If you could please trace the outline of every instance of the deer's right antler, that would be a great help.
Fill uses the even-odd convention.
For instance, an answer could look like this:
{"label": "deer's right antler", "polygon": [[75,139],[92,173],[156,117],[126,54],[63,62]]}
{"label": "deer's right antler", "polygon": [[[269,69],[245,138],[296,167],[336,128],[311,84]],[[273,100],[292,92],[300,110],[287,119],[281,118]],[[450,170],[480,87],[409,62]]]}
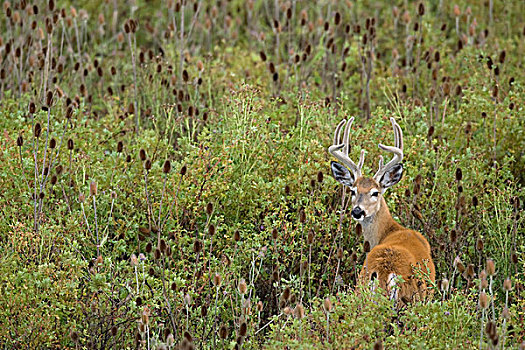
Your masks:
{"label": "deer's right antler", "polygon": [[[355,179],[362,176],[361,169],[363,165],[364,161],[364,150],[361,151],[360,159],[358,165],[357,165],[350,159],[348,154],[350,149],[349,138],[350,129],[352,124],[354,120],[353,116],[349,121],[343,120],[337,126],[334,134],[334,138],[333,145],[329,147],[328,151],[336,158],[344,164],[353,174]],[[346,124],[346,126],[343,137],[341,144],[340,142],[341,138],[340,136],[342,127]]]}

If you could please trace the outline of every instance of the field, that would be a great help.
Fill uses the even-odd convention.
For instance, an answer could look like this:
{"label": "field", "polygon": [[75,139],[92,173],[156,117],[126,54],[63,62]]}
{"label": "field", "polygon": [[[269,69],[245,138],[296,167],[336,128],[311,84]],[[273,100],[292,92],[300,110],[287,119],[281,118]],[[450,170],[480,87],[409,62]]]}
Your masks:
{"label": "field", "polygon": [[[525,349],[525,74],[525,1],[387,1],[181,0],[75,1],[5,0],[1,8],[0,37],[0,347],[8,349],[433,349]],[[381,152],[377,144],[394,144],[390,116],[398,122],[404,133],[404,174],[401,182],[384,193],[391,213],[398,222],[423,234],[430,243],[437,274],[432,297],[402,305],[356,282],[367,253],[360,227],[347,210],[349,194],[332,176],[328,149],[339,121],[353,117],[350,155],[355,161],[365,149],[364,175],[374,175]]]}

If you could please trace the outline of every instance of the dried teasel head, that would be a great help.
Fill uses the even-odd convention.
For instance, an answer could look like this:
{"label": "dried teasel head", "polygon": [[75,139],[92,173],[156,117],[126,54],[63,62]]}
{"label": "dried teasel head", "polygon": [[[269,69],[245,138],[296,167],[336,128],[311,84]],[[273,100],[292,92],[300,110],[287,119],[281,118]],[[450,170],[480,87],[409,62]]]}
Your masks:
{"label": "dried teasel head", "polygon": [[481,308],[486,309],[488,306],[489,302],[487,294],[483,291],[481,291],[479,297],[479,304]]}
{"label": "dried teasel head", "polygon": [[332,312],[333,308],[333,305],[331,299],[328,297],[326,297],[323,302],[323,307],[325,311],[325,312],[329,313]]}
{"label": "dried teasel head", "polygon": [[298,319],[300,319],[304,318],[305,314],[305,310],[303,305],[300,303],[298,303],[294,309],[293,314],[294,312],[294,316]]}
{"label": "dried teasel head", "polygon": [[487,259],[486,264],[486,271],[488,275],[489,276],[493,276],[495,273],[495,264],[493,260],[491,259]]}
{"label": "dried teasel head", "polygon": [[512,283],[510,279],[511,278],[506,278],[503,284],[503,289],[507,292],[511,290],[512,288]]}
{"label": "dried teasel head", "polygon": [[243,279],[241,279],[238,285],[238,290],[241,295],[245,295],[247,291],[248,286],[247,285],[245,280]]}

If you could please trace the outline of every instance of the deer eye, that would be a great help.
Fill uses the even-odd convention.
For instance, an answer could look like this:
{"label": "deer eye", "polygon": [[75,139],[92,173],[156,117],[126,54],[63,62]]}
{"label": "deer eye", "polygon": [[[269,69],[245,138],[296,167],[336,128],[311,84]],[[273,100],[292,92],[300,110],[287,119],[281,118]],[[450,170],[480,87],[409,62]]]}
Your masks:
{"label": "deer eye", "polygon": [[371,193],[371,196],[374,197],[378,197],[379,192],[375,192]]}

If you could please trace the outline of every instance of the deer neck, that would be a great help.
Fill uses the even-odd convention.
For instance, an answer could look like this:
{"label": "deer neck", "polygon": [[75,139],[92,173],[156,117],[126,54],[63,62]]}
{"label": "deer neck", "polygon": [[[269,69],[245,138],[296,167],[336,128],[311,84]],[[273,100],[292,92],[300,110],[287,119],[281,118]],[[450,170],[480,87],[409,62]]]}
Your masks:
{"label": "deer neck", "polygon": [[387,236],[392,232],[395,231],[396,227],[400,225],[393,220],[385,201],[384,198],[381,198],[380,207],[378,211],[373,215],[365,218],[361,223],[363,232],[364,240],[369,242],[371,250],[377,245]]}

